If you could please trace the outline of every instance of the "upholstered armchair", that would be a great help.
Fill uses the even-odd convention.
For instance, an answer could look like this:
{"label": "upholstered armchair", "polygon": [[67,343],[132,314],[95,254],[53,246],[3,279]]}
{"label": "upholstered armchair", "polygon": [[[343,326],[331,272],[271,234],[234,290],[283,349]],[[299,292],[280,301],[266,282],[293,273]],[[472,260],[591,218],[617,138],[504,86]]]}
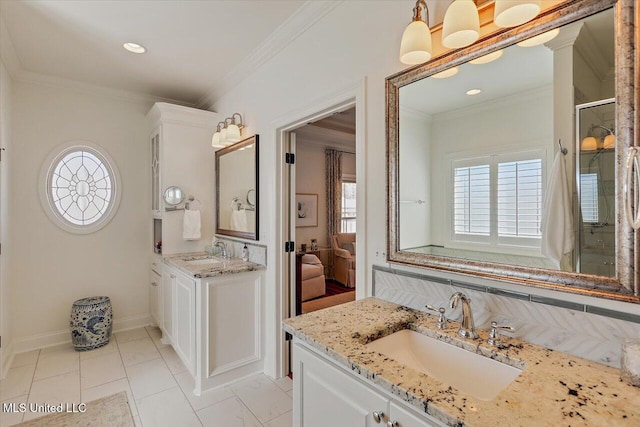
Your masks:
{"label": "upholstered armchair", "polygon": [[334,279],[340,283],[348,287],[355,287],[356,253],[356,233],[339,233],[332,236],[333,261],[334,275]]}

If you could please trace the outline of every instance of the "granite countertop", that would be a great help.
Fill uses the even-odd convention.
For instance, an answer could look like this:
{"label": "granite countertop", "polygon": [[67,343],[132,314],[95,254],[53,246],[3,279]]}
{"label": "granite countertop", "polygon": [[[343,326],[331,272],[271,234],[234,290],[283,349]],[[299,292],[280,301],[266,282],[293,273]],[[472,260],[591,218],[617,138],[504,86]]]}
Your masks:
{"label": "granite countertop", "polygon": [[[402,400],[451,426],[617,426],[640,426],[640,389],[621,381],[619,370],[568,354],[556,351],[513,338],[501,337],[503,348],[498,349],[487,346],[488,330],[478,330],[479,340],[460,339],[456,334],[459,324],[452,321],[448,330],[436,330],[437,317],[426,313],[375,298],[368,298],[284,320],[283,329],[358,375],[376,384]],[[368,342],[407,328],[473,351],[522,369],[522,373],[491,401],[480,400],[365,347]]]}
{"label": "granite countertop", "polygon": [[[248,261],[243,261],[238,258],[223,259],[211,255],[205,252],[183,253],[182,254],[168,255],[163,257],[165,263],[177,268],[187,274],[196,278],[206,278],[266,269],[264,265]],[[189,261],[209,260],[210,259],[212,263],[197,264],[189,263]]]}

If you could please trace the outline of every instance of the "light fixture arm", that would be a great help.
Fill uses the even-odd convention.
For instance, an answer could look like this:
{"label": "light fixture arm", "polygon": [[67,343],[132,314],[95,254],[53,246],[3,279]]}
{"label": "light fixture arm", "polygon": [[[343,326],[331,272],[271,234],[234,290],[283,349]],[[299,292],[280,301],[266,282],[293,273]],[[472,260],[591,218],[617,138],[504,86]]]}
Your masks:
{"label": "light fixture arm", "polygon": [[415,7],[413,9],[414,14],[413,19],[413,21],[421,21],[422,19],[422,12],[424,9],[426,17],[426,20],[423,21],[428,25],[429,25],[429,13],[427,5],[425,0],[417,0],[416,3]]}
{"label": "light fixture arm", "polygon": [[220,125],[222,124],[224,128],[225,124],[225,122],[220,122],[218,124],[217,123],[216,132],[220,132],[221,130],[221,129]]}
{"label": "light fixture arm", "polygon": [[613,130],[601,125],[592,125],[591,129],[598,128],[602,129],[606,131],[608,135],[615,135],[613,131]]}
{"label": "light fixture arm", "polygon": [[[231,117],[232,123],[230,124],[234,124],[236,125],[240,128],[242,128],[244,127],[243,120],[242,116],[238,113],[234,113]],[[239,123],[236,123],[235,117],[238,116],[239,118]]]}

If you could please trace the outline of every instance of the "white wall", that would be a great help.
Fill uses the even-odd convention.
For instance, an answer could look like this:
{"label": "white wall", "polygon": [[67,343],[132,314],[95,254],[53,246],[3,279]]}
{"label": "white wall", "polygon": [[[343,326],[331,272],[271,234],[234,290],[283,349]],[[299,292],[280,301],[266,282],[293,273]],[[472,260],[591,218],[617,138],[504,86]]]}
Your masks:
{"label": "white wall", "polygon": [[[301,111],[313,112],[313,106],[322,104],[366,80],[366,111],[357,112],[366,115],[366,151],[362,160],[367,163],[366,180],[367,193],[357,197],[366,197],[366,210],[361,217],[366,221],[367,244],[366,261],[362,264],[365,274],[370,275],[372,262],[385,262],[386,246],[386,212],[385,77],[404,68],[397,58],[402,31],[408,23],[415,1],[379,1],[375,2],[347,1],[340,4],[241,83],[219,99],[211,109],[219,112],[244,111],[247,125],[246,134],[259,133],[261,137],[261,194],[276,195],[276,147],[277,126],[301,119]],[[275,198],[264,197],[261,201],[261,242],[268,245],[266,280],[267,345],[266,372],[271,375],[276,374],[275,348],[280,342],[278,310],[280,303],[275,267],[281,246],[278,235]],[[364,289],[371,285],[367,278]]]}
{"label": "white wall", "polygon": [[[327,225],[328,218],[326,194],[326,174],[325,151],[328,147],[315,143],[298,136],[296,144],[296,193],[318,194],[318,227],[297,227],[295,241],[298,248],[303,242],[309,246],[313,238],[317,239],[319,247],[330,247]],[[342,175],[356,175],[355,155],[342,153]]]}
{"label": "white wall", "polygon": [[[400,141],[399,158],[402,166],[399,170],[400,206],[399,214],[400,220],[399,240],[401,249],[407,249],[425,246],[432,244],[431,229],[431,185],[435,178],[431,173],[431,166],[430,153],[432,142],[430,137],[431,127],[431,118],[417,113],[401,109],[399,116],[401,132],[399,134]],[[425,201],[425,204],[413,203],[419,200]]]}
{"label": "white wall", "polygon": [[301,244],[306,243],[309,247],[311,238],[317,239],[319,246],[324,247],[330,246],[327,233],[327,209],[325,173],[325,147],[298,138],[296,144],[296,193],[318,194],[318,225],[315,227],[296,227],[296,234],[295,241],[298,248]]}
{"label": "white wall", "polygon": [[[133,102],[30,83],[14,82],[12,129],[15,144],[21,147],[13,153],[10,175],[13,199],[10,207],[12,239],[12,275],[15,279],[11,301],[16,351],[32,346],[69,340],[68,322],[70,309],[74,300],[93,295],[106,295],[111,298],[116,328],[128,319],[132,324],[148,322],[148,271],[150,232],[150,193],[148,132],[145,123],[145,115],[152,104]],[[110,223],[99,231],[86,235],[71,234],[54,225],[45,213],[38,197],[39,175],[46,157],[61,144],[76,140],[87,140],[103,147],[114,160],[121,174],[122,197],[119,209]]]}
{"label": "white wall", "polygon": [[10,241],[9,210],[11,200],[9,174],[9,161],[12,155],[11,126],[11,113],[12,81],[2,61],[0,61],[0,148],[7,149],[0,153],[2,160],[0,164],[0,242],[2,246],[2,252],[0,256],[0,335],[3,341],[0,351],[0,379],[4,376],[10,360],[13,334],[12,333],[10,314],[11,306],[10,301],[12,284],[9,272],[11,249]]}
{"label": "white wall", "polygon": [[554,146],[553,131],[553,88],[546,87],[491,101],[465,109],[433,116],[431,135],[433,142],[431,152],[431,167],[433,171],[432,177],[440,177],[431,180],[432,214],[432,244],[444,245],[449,228],[444,226],[448,223],[445,215],[449,201],[447,184],[450,164],[447,160],[453,153],[472,154],[489,148],[510,147],[514,150],[524,147],[528,149],[538,148],[551,150]]}

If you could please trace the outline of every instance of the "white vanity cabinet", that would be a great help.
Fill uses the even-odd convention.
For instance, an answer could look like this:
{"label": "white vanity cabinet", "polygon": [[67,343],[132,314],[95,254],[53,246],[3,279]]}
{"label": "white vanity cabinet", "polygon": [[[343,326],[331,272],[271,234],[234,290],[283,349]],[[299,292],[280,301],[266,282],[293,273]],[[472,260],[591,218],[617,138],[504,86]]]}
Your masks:
{"label": "white vanity cabinet", "polygon": [[296,339],[293,348],[293,378],[294,382],[293,411],[293,426],[298,427],[315,427],[334,426],[367,427],[383,426],[387,427],[444,427],[444,424],[424,414],[419,414],[407,405],[385,393],[375,385],[366,382],[312,350]]}
{"label": "white vanity cabinet", "polygon": [[191,374],[194,375],[196,370],[196,345],[195,341],[196,331],[196,283],[195,279],[169,266],[164,266],[162,280],[163,316],[161,329],[163,333],[163,343],[171,344]]}

